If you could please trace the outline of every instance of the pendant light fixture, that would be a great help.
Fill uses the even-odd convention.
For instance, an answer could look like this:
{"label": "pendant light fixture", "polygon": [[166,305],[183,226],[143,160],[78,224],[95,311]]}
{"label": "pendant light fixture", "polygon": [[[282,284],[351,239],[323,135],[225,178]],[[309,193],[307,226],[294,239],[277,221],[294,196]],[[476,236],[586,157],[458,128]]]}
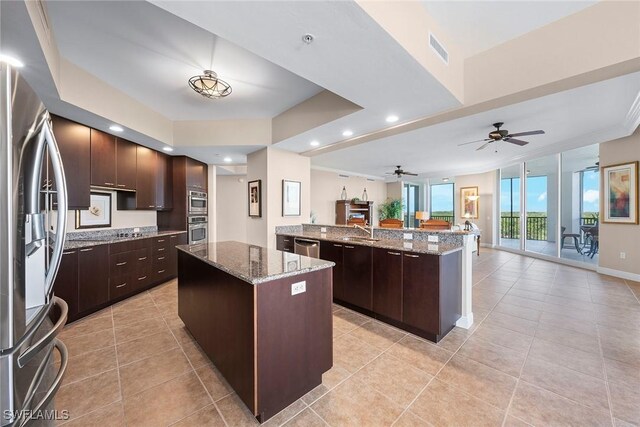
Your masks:
{"label": "pendant light fixture", "polygon": [[[209,69],[204,71],[203,74],[194,76],[189,79],[189,85],[194,91],[207,98],[213,99],[217,99],[225,97],[231,94],[232,90],[230,84],[218,78],[217,73]],[[213,64],[213,59],[216,41],[216,37],[213,36],[211,55],[211,67]]]}

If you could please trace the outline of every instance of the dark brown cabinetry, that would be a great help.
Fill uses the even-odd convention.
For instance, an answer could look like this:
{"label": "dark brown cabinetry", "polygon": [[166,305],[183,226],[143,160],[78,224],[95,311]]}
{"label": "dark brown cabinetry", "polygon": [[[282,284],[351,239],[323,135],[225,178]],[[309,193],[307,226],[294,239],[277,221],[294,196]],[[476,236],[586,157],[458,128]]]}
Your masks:
{"label": "dark brown cabinetry", "polygon": [[439,273],[439,266],[438,257],[408,252],[403,254],[403,321],[411,326],[432,332],[439,331]]}
{"label": "dark brown cabinetry", "polygon": [[136,144],[120,138],[117,138],[116,143],[116,186],[118,190],[136,190],[136,169],[137,167]]}
{"label": "dark brown cabinetry", "polygon": [[116,138],[112,135],[100,131],[95,129],[91,129],[91,185],[103,187],[116,188]]}
{"label": "dark brown cabinetry", "polygon": [[340,300],[345,300],[345,296],[343,282],[343,244],[326,241],[320,241],[320,258],[324,260],[331,261],[335,263],[333,270],[333,298]]}
{"label": "dark brown cabinetry", "polygon": [[161,210],[168,210],[172,208],[172,162],[170,156],[157,152],[156,155],[156,168],[155,166],[156,174],[156,190],[155,201],[156,209]]}
{"label": "dark brown cabinetry", "polygon": [[294,238],[295,237],[278,235],[276,238],[276,246],[277,250],[279,250],[293,253],[294,251]]}
{"label": "dark brown cabinetry", "polygon": [[109,249],[108,245],[99,245],[87,248],[82,248],[78,250],[78,287],[79,311],[81,312],[92,309],[101,305],[109,300]]}
{"label": "dark brown cabinetry", "polygon": [[335,223],[338,225],[346,225],[351,218],[363,218],[367,224],[371,224],[373,217],[373,201],[363,201],[353,202],[349,200],[338,200],[336,203],[336,219]]}
{"label": "dark brown cabinetry", "polygon": [[[65,170],[65,175],[67,187],[69,209],[87,209],[90,205],[91,157],[90,134],[90,128],[57,116],[52,116],[52,123],[53,131],[60,153]],[[55,185],[51,171],[48,178],[43,175],[43,179],[49,179],[51,188],[55,190]]]}
{"label": "dark brown cabinetry", "polygon": [[343,269],[344,300],[349,303],[368,310],[372,310],[372,248],[364,246],[345,244],[343,246],[343,264],[347,267]]}
{"label": "dark brown cabinetry", "polygon": [[156,152],[146,147],[137,146],[137,152],[136,156],[137,160],[136,185],[136,209],[156,209]]}
{"label": "dark brown cabinetry", "polygon": [[402,321],[402,303],[403,281],[403,255],[401,251],[397,251],[381,248],[373,248],[373,274],[372,278],[373,310],[376,313],[394,320]]}
{"label": "dark brown cabinetry", "polygon": [[186,181],[187,187],[205,190],[207,189],[207,165],[191,158],[186,158]]}
{"label": "dark brown cabinetry", "polygon": [[58,272],[55,279],[54,288],[55,295],[65,300],[68,306],[68,319],[75,320],[79,312],[78,303],[78,250],[66,250],[63,254]]}

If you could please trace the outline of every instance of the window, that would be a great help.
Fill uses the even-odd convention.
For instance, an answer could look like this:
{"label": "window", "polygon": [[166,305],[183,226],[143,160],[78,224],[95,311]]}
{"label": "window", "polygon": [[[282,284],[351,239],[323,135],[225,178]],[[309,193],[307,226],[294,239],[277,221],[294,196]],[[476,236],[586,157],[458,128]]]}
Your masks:
{"label": "window", "polygon": [[447,183],[445,184],[435,184],[431,185],[430,210],[430,218],[439,219],[445,220],[452,224],[454,223],[454,183]]}
{"label": "window", "polygon": [[419,186],[414,184],[404,184],[404,191],[403,204],[405,208],[404,217],[404,221],[405,227],[419,227],[419,221],[415,219],[415,214],[419,209]]}

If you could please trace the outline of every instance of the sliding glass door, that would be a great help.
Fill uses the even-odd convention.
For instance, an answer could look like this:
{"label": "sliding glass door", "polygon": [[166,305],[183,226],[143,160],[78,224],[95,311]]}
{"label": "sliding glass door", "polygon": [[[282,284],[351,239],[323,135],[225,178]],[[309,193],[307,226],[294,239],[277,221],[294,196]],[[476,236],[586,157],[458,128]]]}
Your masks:
{"label": "sliding glass door", "polygon": [[404,217],[404,221],[405,227],[419,227],[419,222],[415,217],[415,213],[420,210],[419,185],[406,183],[404,186],[404,204],[405,208]]}
{"label": "sliding glass door", "polygon": [[500,216],[499,227],[500,245],[512,249],[521,249],[520,238],[520,220],[521,192],[520,167],[517,165],[500,169]]}
{"label": "sliding glass door", "polygon": [[551,256],[558,256],[557,244],[558,240],[557,231],[559,178],[558,169],[558,155],[552,155],[530,161],[525,163],[525,173],[526,177],[525,186],[525,227],[526,233],[525,250]]}

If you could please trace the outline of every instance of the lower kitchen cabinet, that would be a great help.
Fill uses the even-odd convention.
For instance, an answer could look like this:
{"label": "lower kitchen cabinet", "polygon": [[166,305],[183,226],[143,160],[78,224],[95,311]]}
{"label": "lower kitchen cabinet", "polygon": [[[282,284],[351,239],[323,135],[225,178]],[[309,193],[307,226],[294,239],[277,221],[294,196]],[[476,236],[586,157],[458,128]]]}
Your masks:
{"label": "lower kitchen cabinet", "polygon": [[344,301],[367,310],[372,310],[372,248],[364,246],[344,244],[343,249],[343,275]]}
{"label": "lower kitchen cabinet", "polygon": [[320,258],[324,260],[335,262],[333,269],[333,299],[344,300],[345,298],[343,279],[343,244],[327,241],[320,241]]}
{"label": "lower kitchen cabinet", "polygon": [[403,322],[411,326],[437,334],[440,328],[439,319],[439,256],[413,253],[403,253],[403,272],[402,276],[403,290],[402,304],[403,308]]}
{"label": "lower kitchen cabinet", "polygon": [[109,249],[108,245],[99,245],[91,247],[78,249],[78,306],[80,312],[92,309],[106,303],[109,299]]}
{"label": "lower kitchen cabinet", "polygon": [[63,299],[68,304],[68,318],[74,321],[79,312],[78,303],[78,249],[64,251],[56,278],[54,284],[54,291],[55,295]]}
{"label": "lower kitchen cabinet", "polygon": [[276,249],[282,251],[294,253],[294,237],[288,236],[278,235],[276,238]]}
{"label": "lower kitchen cabinet", "polygon": [[403,252],[381,248],[373,248],[373,274],[372,278],[373,312],[397,321],[402,321],[403,267]]}

